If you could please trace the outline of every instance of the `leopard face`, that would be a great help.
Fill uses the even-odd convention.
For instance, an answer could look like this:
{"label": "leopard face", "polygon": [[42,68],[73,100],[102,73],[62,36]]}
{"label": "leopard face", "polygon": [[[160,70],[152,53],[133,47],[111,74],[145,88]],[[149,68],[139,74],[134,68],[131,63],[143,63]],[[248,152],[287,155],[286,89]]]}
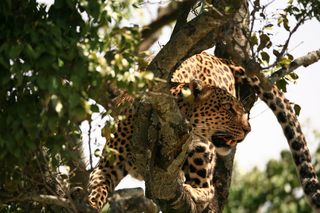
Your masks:
{"label": "leopard face", "polygon": [[214,87],[207,91],[202,92],[201,99],[197,102],[190,120],[195,134],[203,136],[212,142],[217,149],[218,154],[225,155],[238,143],[242,141],[251,129],[248,120],[248,115],[245,111],[242,105],[238,100],[223,89]]}
{"label": "leopard face", "polygon": [[[238,143],[242,141],[251,129],[248,120],[248,116],[239,100],[234,97],[227,91],[218,87],[206,86],[199,91],[199,81],[191,81],[189,86],[195,96],[192,104],[190,106],[190,100],[178,99],[178,105],[183,114],[187,116],[193,127],[193,133],[206,138],[212,142],[218,149],[218,153],[223,155],[228,154],[228,151]],[[179,91],[174,91],[178,89],[183,91],[184,88],[176,87],[170,91],[177,96],[179,96]],[[178,86],[182,87],[186,84],[181,84]],[[192,107],[192,113],[189,112]]]}

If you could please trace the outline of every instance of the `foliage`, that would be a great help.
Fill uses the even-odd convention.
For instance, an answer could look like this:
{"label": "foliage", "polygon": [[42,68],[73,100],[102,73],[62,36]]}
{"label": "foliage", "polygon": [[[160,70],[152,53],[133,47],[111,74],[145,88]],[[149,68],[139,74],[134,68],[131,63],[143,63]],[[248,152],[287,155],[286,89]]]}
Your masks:
{"label": "foliage", "polygon": [[[253,8],[250,14],[251,18],[251,29],[249,42],[250,42],[252,56],[260,63],[265,71],[270,74],[283,67],[287,67],[294,59],[288,50],[290,41],[294,34],[303,23],[314,18],[320,20],[320,4],[318,0],[311,1],[299,0],[289,0],[283,10],[270,11],[269,8],[273,3],[262,4],[260,0],[257,0],[252,3]],[[277,86],[281,89],[286,92],[286,87],[290,81],[294,81],[298,79],[298,75],[294,73],[290,73],[290,75],[284,77],[277,82]],[[280,31],[282,35],[287,35],[286,41],[281,43],[274,43],[275,34],[278,34]]]}
{"label": "foliage", "polygon": [[319,20],[320,20],[320,4],[318,0],[298,0],[298,4],[299,3],[297,7],[293,5],[293,2],[294,1],[290,0],[288,6],[288,10],[297,18],[301,17],[302,16],[307,16],[311,18],[313,18],[313,17]]}
{"label": "foliage", "polygon": [[[226,213],[231,212],[262,212],[275,213],[279,212],[296,213],[296,212],[303,213],[308,213],[312,211],[305,198],[297,176],[296,169],[289,151],[282,151],[281,156],[279,160],[270,160],[267,164],[266,169],[262,171],[256,168],[245,174],[241,175],[237,169],[233,176],[229,198],[225,210]],[[320,148],[319,146],[313,158],[315,160],[316,170],[320,171],[319,167],[320,157]],[[320,172],[318,172],[319,177]]]}
{"label": "foliage", "polygon": [[0,127],[1,131],[0,138],[0,183],[0,192],[7,192],[12,195],[33,189],[40,192],[41,188],[37,189],[32,181],[42,183],[49,169],[56,174],[58,166],[70,164],[69,159],[80,161],[79,154],[75,154],[80,145],[81,133],[78,125],[83,121],[90,118],[92,113],[98,110],[97,104],[105,105],[112,95],[108,92],[113,84],[119,88],[125,88],[131,95],[146,89],[146,75],[133,74],[141,60],[136,51],[140,36],[138,27],[123,22],[129,18],[132,9],[131,5],[139,2],[132,0],[110,1],[56,0],[50,7],[33,0],[23,1],[15,0],[13,1],[1,1],[0,6],[0,34]]}
{"label": "foliage", "polygon": [[21,146],[24,152],[32,151],[40,143],[44,143],[53,149],[64,142],[63,136],[78,137],[78,124],[96,110],[95,106],[87,101],[91,99],[100,102],[103,94],[105,85],[116,82],[118,86],[128,88],[132,93],[137,86],[135,83],[137,76],[131,76],[130,71],[138,59],[134,55],[139,36],[136,26],[128,27],[120,27],[121,21],[128,15],[129,1],[103,3],[94,1],[56,1],[46,12],[46,6],[38,4],[35,0],[22,2],[18,1],[5,1],[1,6],[1,20],[5,20],[1,23],[1,56],[0,60],[2,73],[1,78],[1,126],[2,132],[0,142],[1,150],[0,159],[11,157],[18,159],[21,155]]}

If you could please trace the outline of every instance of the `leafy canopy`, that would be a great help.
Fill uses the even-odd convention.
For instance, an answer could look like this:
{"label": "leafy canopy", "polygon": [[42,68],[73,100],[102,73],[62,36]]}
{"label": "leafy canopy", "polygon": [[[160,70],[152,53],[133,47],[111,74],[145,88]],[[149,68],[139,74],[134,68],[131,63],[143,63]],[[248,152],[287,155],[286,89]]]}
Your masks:
{"label": "leafy canopy", "polygon": [[[0,160],[13,160],[17,163],[23,163],[22,156],[32,153],[40,144],[46,146],[51,150],[60,150],[63,144],[76,138],[80,138],[79,123],[84,120],[90,118],[91,113],[97,111],[96,103],[103,104],[108,100],[108,88],[114,84],[118,87],[125,88],[132,93],[145,88],[144,77],[137,74],[133,76],[131,74],[139,61],[136,47],[139,41],[139,31],[137,26],[131,25],[124,27],[123,20],[129,18],[132,3],[138,3],[132,0],[116,1],[56,0],[52,6],[48,7],[33,0],[27,1],[5,1],[0,4],[1,33],[0,38],[0,67],[1,71],[0,80],[0,151]],[[96,101],[93,103],[88,101],[91,99]]]}

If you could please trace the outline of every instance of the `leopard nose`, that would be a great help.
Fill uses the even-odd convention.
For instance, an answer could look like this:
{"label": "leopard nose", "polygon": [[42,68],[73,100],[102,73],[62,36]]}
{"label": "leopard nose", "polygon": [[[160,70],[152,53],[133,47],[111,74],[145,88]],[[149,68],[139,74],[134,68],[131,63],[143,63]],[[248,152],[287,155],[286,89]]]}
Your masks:
{"label": "leopard nose", "polygon": [[243,130],[246,136],[251,130],[251,127],[249,123],[243,127]]}

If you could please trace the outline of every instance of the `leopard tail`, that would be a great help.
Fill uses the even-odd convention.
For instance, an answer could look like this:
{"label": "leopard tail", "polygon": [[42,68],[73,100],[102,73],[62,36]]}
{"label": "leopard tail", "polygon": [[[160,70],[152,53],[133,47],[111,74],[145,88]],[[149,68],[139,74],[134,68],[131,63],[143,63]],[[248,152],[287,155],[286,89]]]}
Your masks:
{"label": "leopard tail", "polygon": [[282,129],[290,147],[294,162],[297,168],[297,171],[304,193],[315,212],[320,213],[320,186],[319,181],[314,168],[311,161],[311,155],[309,150],[307,144],[305,137],[301,129],[301,127],[296,115],[291,106],[289,100],[285,98],[284,94],[275,86],[271,86],[270,90],[266,90],[262,88],[260,80],[256,76],[248,77],[244,72],[243,67],[242,70],[235,73],[236,81],[244,84],[248,84],[253,87],[260,99],[264,101],[274,113]]}

